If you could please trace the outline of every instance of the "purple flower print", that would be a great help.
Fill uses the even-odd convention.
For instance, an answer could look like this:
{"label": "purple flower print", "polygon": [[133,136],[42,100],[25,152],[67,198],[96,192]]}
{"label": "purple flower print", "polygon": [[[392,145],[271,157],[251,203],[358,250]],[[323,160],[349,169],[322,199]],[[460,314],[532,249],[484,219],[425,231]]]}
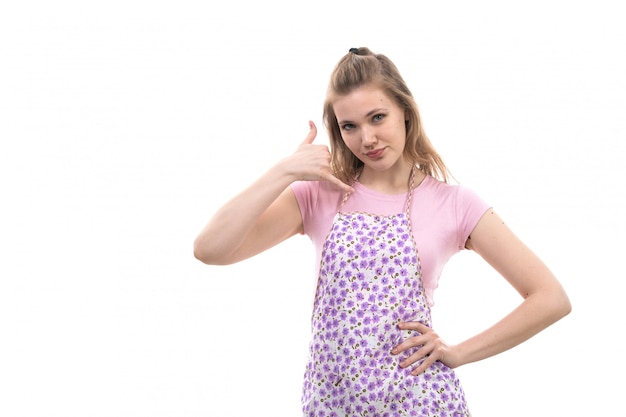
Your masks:
{"label": "purple flower print", "polygon": [[385,417],[427,415],[434,410],[434,415],[442,416],[446,413],[468,416],[463,392],[453,371],[438,361],[419,377],[410,376],[410,369],[399,368],[399,357],[389,354],[390,348],[412,333],[398,330],[397,323],[401,320],[417,320],[430,324],[430,310],[422,288],[417,253],[409,231],[405,214],[390,216],[373,216],[359,213],[355,215],[339,215],[340,221],[334,225],[321,257],[320,272],[312,319],[313,338],[303,386],[303,410],[307,416],[316,417],[348,416],[355,417]]}

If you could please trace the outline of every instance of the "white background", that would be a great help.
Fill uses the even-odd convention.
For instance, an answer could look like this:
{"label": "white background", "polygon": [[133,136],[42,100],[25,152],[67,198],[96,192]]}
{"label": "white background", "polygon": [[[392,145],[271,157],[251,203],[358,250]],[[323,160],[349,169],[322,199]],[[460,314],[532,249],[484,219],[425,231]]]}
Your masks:
{"label": "white background", "polygon": [[[308,327],[314,275],[312,246],[306,237],[296,238],[254,259],[229,267],[205,266],[192,257],[192,241],[219,205],[296,147],[305,136],[309,118],[321,126],[321,106],[331,68],[350,47],[367,46],[390,57],[404,75],[418,101],[427,133],[459,181],[477,191],[552,268],[572,298],[573,313],[525,344],[496,357],[457,369],[475,417],[623,415],[622,290],[625,276],[623,159],[626,134],[625,25],[615,2],[408,2],[334,1],[330,2],[74,1],[6,1],[0,8],[0,359],[0,416],[124,417],[259,416],[290,417],[299,415],[300,386],[308,347]],[[439,332],[453,344],[495,322],[521,300],[510,287],[472,253],[460,253],[445,268],[433,313]]]}

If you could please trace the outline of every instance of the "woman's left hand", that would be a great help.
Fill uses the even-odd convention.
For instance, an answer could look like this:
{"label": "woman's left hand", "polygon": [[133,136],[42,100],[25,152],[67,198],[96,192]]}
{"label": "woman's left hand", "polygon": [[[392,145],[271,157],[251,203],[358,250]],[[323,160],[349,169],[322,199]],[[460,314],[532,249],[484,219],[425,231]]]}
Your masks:
{"label": "woman's left hand", "polygon": [[409,330],[418,331],[419,335],[409,337],[404,341],[392,349],[391,353],[395,355],[399,354],[411,348],[418,347],[418,350],[400,363],[400,367],[405,368],[424,358],[424,361],[417,367],[411,371],[411,375],[418,375],[424,371],[438,360],[451,368],[455,367],[454,353],[451,346],[446,343],[433,329],[419,322],[402,322],[397,325],[400,330]]}

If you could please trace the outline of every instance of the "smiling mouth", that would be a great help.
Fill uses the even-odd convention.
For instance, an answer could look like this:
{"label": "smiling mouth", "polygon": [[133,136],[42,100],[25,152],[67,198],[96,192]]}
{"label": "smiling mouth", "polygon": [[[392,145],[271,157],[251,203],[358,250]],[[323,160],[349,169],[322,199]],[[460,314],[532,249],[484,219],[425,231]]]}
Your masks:
{"label": "smiling mouth", "polygon": [[366,156],[373,159],[380,157],[384,151],[384,147],[380,149],[376,150],[365,153]]}

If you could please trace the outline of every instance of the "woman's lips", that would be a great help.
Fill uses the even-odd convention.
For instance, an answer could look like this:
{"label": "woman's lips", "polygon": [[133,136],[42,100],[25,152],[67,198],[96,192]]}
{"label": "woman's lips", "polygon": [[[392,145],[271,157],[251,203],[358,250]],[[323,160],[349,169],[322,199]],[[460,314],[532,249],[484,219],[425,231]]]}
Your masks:
{"label": "woman's lips", "polygon": [[380,157],[384,151],[384,148],[380,148],[380,149],[375,150],[365,153],[365,154],[368,158],[375,159]]}

